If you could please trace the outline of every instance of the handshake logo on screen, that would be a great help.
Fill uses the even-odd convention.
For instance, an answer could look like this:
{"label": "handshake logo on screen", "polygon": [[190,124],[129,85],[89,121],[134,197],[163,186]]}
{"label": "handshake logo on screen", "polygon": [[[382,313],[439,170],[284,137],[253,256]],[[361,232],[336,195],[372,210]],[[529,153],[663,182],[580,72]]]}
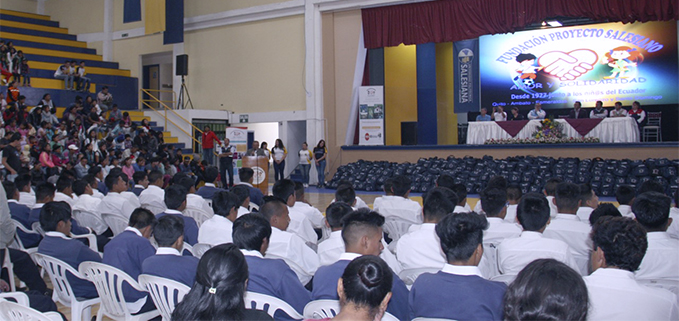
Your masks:
{"label": "handshake logo on screen", "polygon": [[557,78],[562,81],[572,81],[582,76],[591,70],[593,70],[598,61],[598,56],[594,51],[587,49],[578,49],[569,52],[557,51],[551,51],[544,54],[538,59],[538,63],[543,71]]}

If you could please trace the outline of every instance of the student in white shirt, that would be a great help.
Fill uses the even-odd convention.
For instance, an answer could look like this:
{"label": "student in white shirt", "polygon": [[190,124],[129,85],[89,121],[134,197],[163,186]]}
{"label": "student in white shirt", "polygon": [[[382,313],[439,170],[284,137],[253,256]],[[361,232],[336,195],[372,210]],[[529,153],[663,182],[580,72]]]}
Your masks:
{"label": "student in white shirt", "polygon": [[422,207],[416,202],[408,198],[411,187],[411,180],[406,176],[401,175],[392,177],[392,184],[391,191],[394,195],[387,195],[375,199],[373,206],[373,210],[379,213],[385,217],[385,219],[396,219],[411,224],[421,224],[423,220],[422,215]]}
{"label": "student in white shirt", "polygon": [[679,320],[676,295],[664,289],[648,287],[639,284],[634,276],[634,272],[639,268],[647,248],[647,240],[646,233],[640,223],[628,218],[604,218],[593,227],[592,238],[595,250],[592,255],[592,274],[584,278],[587,285],[591,307],[588,320]]}
{"label": "student in white shirt", "polygon": [[636,192],[634,188],[628,185],[622,185],[617,188],[615,193],[616,199],[619,204],[618,209],[624,217],[634,218],[634,214],[632,211],[632,207],[635,197],[635,192]]}
{"label": "student in white shirt", "polygon": [[236,216],[240,217],[251,212],[248,208],[250,203],[250,195],[248,187],[244,185],[236,185],[229,190],[237,197],[237,201],[238,209],[237,208],[238,215]]}
{"label": "student in white shirt", "polygon": [[599,199],[592,189],[590,184],[579,184],[580,192],[580,202],[579,207],[576,214],[580,219],[581,221],[586,222],[589,220],[589,216],[593,210],[597,208],[599,204]]}
{"label": "student in white shirt", "polygon": [[426,194],[423,211],[424,221],[418,228],[410,231],[399,239],[396,246],[396,255],[404,270],[420,268],[440,269],[447,263],[445,255],[441,249],[441,245],[435,230],[437,223],[452,212],[457,202],[457,197],[450,189],[443,187],[436,187]]}
{"label": "student in white shirt", "polygon": [[143,207],[150,209],[156,215],[163,212],[167,208],[164,202],[164,198],[165,192],[163,189],[164,181],[162,172],[157,170],[153,170],[148,174],[149,183],[148,187],[139,195],[139,201]]}
{"label": "student in white shirt", "polygon": [[124,196],[119,193],[123,192],[127,190],[127,185],[121,176],[127,175],[121,172],[119,173],[114,173],[106,177],[105,182],[109,191],[97,208],[98,212],[102,214],[109,213],[123,215],[124,217],[129,219],[133,211],[137,208]]}
{"label": "student in white shirt", "polygon": [[319,262],[317,254],[308,246],[302,238],[295,234],[287,231],[289,225],[291,221],[288,210],[288,206],[280,200],[274,198],[266,201],[264,205],[260,208],[259,214],[268,220],[272,228],[272,233],[267,251],[265,257],[270,258],[277,258],[285,260],[303,284],[309,283],[319,266]]}
{"label": "student in white shirt", "polygon": [[551,258],[562,262],[572,268],[577,270],[577,265],[572,255],[568,245],[562,241],[543,237],[543,233],[550,222],[549,209],[546,198],[543,195],[535,193],[529,193],[524,196],[519,204],[517,211],[517,219],[523,230],[518,238],[505,239],[498,247],[497,254],[499,269],[500,273],[510,275],[516,275],[527,265],[535,259],[544,258]]}
{"label": "student in white shirt", "polygon": [[[492,188],[498,188],[503,190],[507,190],[508,184],[507,179],[503,176],[499,175],[491,178],[489,180],[485,188],[489,189]],[[484,213],[482,207],[482,203],[480,200],[475,204],[474,208],[474,212],[475,212],[479,214],[483,214]]]}
{"label": "student in white shirt", "polygon": [[233,193],[225,191],[220,191],[213,196],[212,203],[215,215],[211,218],[203,222],[198,231],[198,243],[203,243],[210,244],[214,246],[221,244],[232,242],[232,233],[233,223],[237,217],[238,197]]}
{"label": "student in white shirt", "polygon": [[548,201],[550,208],[550,214],[551,218],[555,218],[558,213],[558,209],[557,209],[555,201],[554,201],[556,193],[556,189],[557,185],[564,181],[558,177],[554,177],[547,180],[544,187],[543,191]]}
{"label": "student in white shirt", "polygon": [[56,183],[57,192],[55,194],[54,201],[62,201],[68,203],[71,208],[72,208],[76,201],[73,197],[72,188],[73,179],[65,176],[60,176]]}
{"label": "student in white shirt", "polygon": [[322,213],[316,208],[306,201],[305,196],[304,188],[303,184],[299,182],[295,182],[295,192],[296,200],[293,209],[304,213],[311,223],[314,229],[322,229],[325,225],[325,219]]}
{"label": "student in white shirt", "polygon": [[35,192],[32,190],[31,185],[30,175],[20,175],[15,179],[14,183],[16,187],[20,194],[18,203],[27,206],[32,209],[36,202]]}
{"label": "student in white shirt", "polygon": [[641,224],[647,232],[648,247],[645,255],[638,270],[635,274],[636,279],[651,279],[656,280],[661,279],[679,281],[679,240],[670,238],[666,231],[672,221],[669,215],[671,204],[671,199],[666,195],[656,192],[646,192],[638,196],[635,201],[633,207],[637,222]]}
{"label": "student in white shirt", "polygon": [[519,237],[522,231],[519,225],[514,223],[509,223],[506,219],[508,209],[506,202],[508,197],[506,191],[496,188],[490,188],[482,191],[480,196],[482,201],[483,209],[486,214],[488,224],[488,228],[484,231],[483,244],[484,250],[482,259],[479,265],[479,269],[486,278],[491,278],[500,274],[498,269],[497,252],[497,248],[503,240]]}
{"label": "student in white shirt", "polygon": [[[555,201],[559,212],[546,229],[544,233],[545,237],[562,241],[568,244],[572,255],[578,265],[578,270],[583,276],[589,274],[589,266],[590,254],[592,250],[590,235],[591,228],[588,221],[581,221],[576,214],[578,207],[581,203],[581,190],[579,186],[572,183],[564,182],[557,185]],[[590,195],[592,194],[590,189]]]}
{"label": "student in white shirt", "polygon": [[286,230],[297,235],[304,240],[305,243],[310,245],[314,249],[316,248],[318,237],[311,223],[305,214],[293,208],[296,200],[295,195],[295,183],[289,179],[283,179],[276,181],[272,189],[273,196],[278,198],[287,204],[289,214],[290,222],[289,226]]}
{"label": "student in white shirt", "polygon": [[[516,223],[516,211],[519,202],[522,196],[522,191],[518,185],[511,185],[507,187],[506,192],[507,199],[506,200],[506,213],[503,219],[509,223]],[[481,207],[484,211],[485,213],[485,208]]]}
{"label": "student in white shirt", "polygon": [[672,218],[672,221],[669,226],[667,232],[669,236],[675,239],[679,239],[679,192],[675,192],[674,202],[674,206],[670,210],[670,218]]}
{"label": "student in white shirt", "polygon": [[617,217],[622,217],[620,211],[611,203],[603,203],[592,212],[589,218],[589,222],[590,226],[594,226],[601,218],[606,216]]}
{"label": "student in white shirt", "polygon": [[464,213],[471,212],[471,210],[468,205],[467,202],[467,190],[465,185],[463,184],[454,184],[452,190],[454,191],[458,198],[458,203],[455,207],[453,213]]}
{"label": "student in white shirt", "polygon": [[196,191],[195,186],[195,182],[193,178],[186,176],[180,179],[177,183],[183,186],[187,191],[187,202],[186,209],[192,209],[199,210],[211,217],[214,215],[213,207],[202,197],[195,194]]}
{"label": "student in white shirt", "polygon": [[[73,211],[83,211],[91,213],[98,216],[100,219],[97,221],[93,220],[86,222],[80,222],[81,225],[93,229],[96,234],[101,235],[106,232],[109,228],[105,222],[101,219],[101,213],[98,212],[99,205],[102,200],[92,196],[93,192],[91,187],[85,180],[78,180],[73,183],[73,189],[78,198],[72,208]],[[86,223],[92,223],[90,224],[84,224]]]}
{"label": "student in white shirt", "polygon": [[[352,199],[348,193],[342,200],[337,199],[337,190],[348,188],[345,186],[347,186],[354,190],[353,185],[349,181],[345,180],[341,180],[338,185],[335,193],[336,197],[330,202],[333,203],[337,201],[341,201],[348,204],[355,210],[363,208],[371,209],[359,196],[355,196],[355,191],[354,196]],[[384,187],[386,190],[387,185],[392,183],[388,183],[391,178],[384,182]],[[390,192],[386,194],[390,196]],[[389,189],[390,190],[390,186]]]}

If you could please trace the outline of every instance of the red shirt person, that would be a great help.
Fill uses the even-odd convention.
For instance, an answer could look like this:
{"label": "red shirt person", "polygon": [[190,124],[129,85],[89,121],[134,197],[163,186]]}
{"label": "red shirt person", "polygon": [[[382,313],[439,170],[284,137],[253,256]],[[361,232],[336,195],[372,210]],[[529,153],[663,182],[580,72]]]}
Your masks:
{"label": "red shirt person", "polygon": [[213,152],[214,148],[214,141],[216,140],[219,145],[221,142],[214,132],[210,128],[209,126],[205,126],[202,135],[203,160],[205,160],[211,165],[213,164],[214,154]]}

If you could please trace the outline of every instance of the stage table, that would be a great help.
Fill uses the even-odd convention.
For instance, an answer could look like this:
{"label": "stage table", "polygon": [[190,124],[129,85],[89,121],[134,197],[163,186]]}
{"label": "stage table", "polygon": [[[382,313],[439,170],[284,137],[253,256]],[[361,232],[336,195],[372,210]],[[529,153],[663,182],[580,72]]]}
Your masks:
{"label": "stage table", "polygon": [[[583,137],[598,137],[602,143],[624,143],[639,142],[639,129],[635,120],[630,117],[618,117],[614,118],[605,118],[597,125],[592,128],[588,133],[583,136],[565,119],[554,119],[563,125],[563,131],[566,137],[582,138]],[[467,144],[472,145],[477,145],[484,144],[486,140],[493,139],[530,138],[537,130],[540,126],[540,120],[531,120],[529,121],[509,121],[505,123],[516,123],[516,126],[505,126],[511,124],[503,124],[508,130],[503,129],[496,121],[474,122],[468,122]],[[510,135],[507,130],[517,134],[514,136]],[[572,120],[571,121],[577,122],[580,120]],[[520,130],[518,126],[523,126]],[[581,121],[589,121],[585,119]]]}

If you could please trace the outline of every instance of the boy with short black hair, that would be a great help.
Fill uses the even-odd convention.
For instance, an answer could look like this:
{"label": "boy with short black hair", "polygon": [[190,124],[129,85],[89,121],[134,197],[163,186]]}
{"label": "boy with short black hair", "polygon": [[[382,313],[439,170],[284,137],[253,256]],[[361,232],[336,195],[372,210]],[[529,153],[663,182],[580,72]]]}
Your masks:
{"label": "boy with short black hair", "polygon": [[634,214],[632,211],[632,207],[636,194],[634,188],[628,185],[622,185],[617,188],[615,193],[616,199],[619,204],[618,209],[624,217],[634,218]]}
{"label": "boy with short black hair", "polygon": [[679,281],[679,240],[673,239],[668,235],[667,230],[673,220],[669,215],[671,204],[671,199],[667,196],[663,194],[655,192],[646,192],[638,196],[632,207],[636,217],[636,221],[640,223],[645,229],[647,233],[648,248],[639,268],[634,275],[638,279],[663,279]]}

